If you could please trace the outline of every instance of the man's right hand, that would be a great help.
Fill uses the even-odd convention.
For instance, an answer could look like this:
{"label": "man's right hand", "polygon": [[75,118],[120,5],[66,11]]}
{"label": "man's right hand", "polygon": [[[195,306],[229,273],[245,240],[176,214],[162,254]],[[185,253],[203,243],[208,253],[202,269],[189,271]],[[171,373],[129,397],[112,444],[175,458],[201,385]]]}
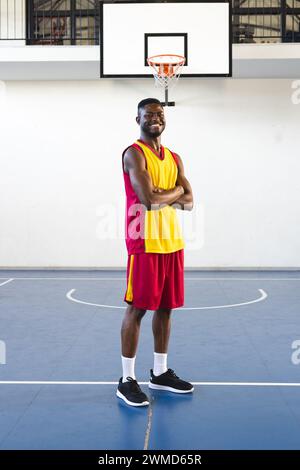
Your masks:
{"label": "man's right hand", "polygon": [[175,187],[179,188],[178,189],[179,193],[180,196],[184,194],[184,190],[183,186],[179,185]]}
{"label": "man's right hand", "polygon": [[157,193],[161,193],[165,190],[158,187],[155,187],[154,185],[153,192]]}
{"label": "man's right hand", "polygon": [[[179,185],[175,187],[177,191],[179,196],[183,195],[184,193],[184,188],[180,185]],[[153,192],[156,193],[164,193],[162,192],[167,191],[161,188],[157,187],[154,186],[153,188]]]}

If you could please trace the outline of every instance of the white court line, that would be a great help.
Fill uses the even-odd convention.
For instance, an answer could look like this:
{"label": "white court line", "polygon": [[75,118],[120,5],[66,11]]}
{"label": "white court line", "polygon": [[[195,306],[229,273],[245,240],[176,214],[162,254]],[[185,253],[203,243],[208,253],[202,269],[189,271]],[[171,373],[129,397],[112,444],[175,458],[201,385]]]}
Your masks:
{"label": "white court line", "polygon": [[[0,287],[8,283],[9,283],[14,280],[14,278],[10,278],[12,279],[9,279],[4,282],[0,284]],[[4,279],[2,278],[0,278],[0,279]]]}
{"label": "white court line", "polygon": [[[82,278],[72,277],[68,278],[60,277],[16,277],[11,280],[76,280],[107,281],[116,281],[114,280],[122,281],[126,281],[126,276],[123,277],[119,278],[115,277],[109,278],[101,278],[103,277],[95,278],[90,278],[86,277]],[[218,280],[249,281],[300,281],[300,278],[227,278],[210,278],[194,277],[190,278],[185,276],[185,280],[189,281],[194,280],[213,281]],[[0,279],[7,279],[7,277],[0,277]]]}
{"label": "white court line", "polygon": [[244,302],[235,304],[229,304],[216,306],[196,307],[185,307],[179,308],[176,310],[205,310],[209,309],[228,308],[236,307],[240,306],[247,305],[263,301],[264,300],[268,297],[268,294],[262,289],[258,289],[258,290],[261,294],[261,296],[256,299],[249,301]]}
{"label": "white court line", "polygon": [[101,304],[97,304],[83,301],[76,299],[72,297],[72,293],[76,291],[76,289],[71,289],[66,295],[67,298],[72,301],[78,303],[87,305],[100,307],[107,308],[124,309],[128,307],[122,306],[117,306]]}
{"label": "white court line", "polygon": [[[247,305],[263,301],[269,296],[263,289],[258,289],[261,294],[261,296],[256,299],[250,301],[234,304],[230,304],[214,306],[196,307],[186,307],[178,308],[175,310],[205,310],[210,309],[229,308]],[[73,289],[67,292],[66,297],[70,300],[77,303],[94,306],[105,308],[126,309],[128,306],[117,306],[101,304],[92,303],[79,300],[80,299],[76,299],[71,295],[77,290]]]}
{"label": "white court line", "polygon": [[[300,387],[300,383],[280,382],[190,382],[196,386],[230,386],[271,387]],[[118,385],[120,382],[113,382],[91,381],[0,381],[0,385]],[[149,382],[139,382],[140,385],[148,385]]]}
{"label": "white court line", "polygon": [[151,397],[149,404],[149,409],[148,413],[147,426],[145,436],[144,445],[143,450],[148,450],[149,444],[150,435],[152,426],[153,414],[153,409],[152,405],[153,401],[153,397]]}

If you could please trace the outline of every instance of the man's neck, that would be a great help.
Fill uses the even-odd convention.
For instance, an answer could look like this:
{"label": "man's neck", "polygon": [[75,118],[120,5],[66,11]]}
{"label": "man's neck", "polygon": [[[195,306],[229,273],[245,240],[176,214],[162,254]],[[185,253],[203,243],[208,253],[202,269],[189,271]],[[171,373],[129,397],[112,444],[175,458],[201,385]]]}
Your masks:
{"label": "man's neck", "polygon": [[149,137],[145,135],[141,134],[140,139],[142,141],[149,145],[151,147],[158,152],[160,151],[161,143],[161,139],[160,137],[154,138]]}

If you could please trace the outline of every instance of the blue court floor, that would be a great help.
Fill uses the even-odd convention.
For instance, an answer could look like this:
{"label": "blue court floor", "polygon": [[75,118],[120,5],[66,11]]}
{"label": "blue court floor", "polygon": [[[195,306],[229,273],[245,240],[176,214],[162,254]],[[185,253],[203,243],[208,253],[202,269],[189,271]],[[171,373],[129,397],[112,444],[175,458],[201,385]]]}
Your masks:
{"label": "blue court floor", "polygon": [[120,347],[120,330],[124,309],[125,273],[112,271],[0,271],[0,449],[274,449],[300,449],[300,351],[300,293],[300,273],[272,271],[210,272],[186,272],[186,307],[174,311],[168,364],[179,376],[196,384],[193,395],[179,395],[148,390],[149,369],[153,366],[153,341],[151,327],[152,312],[148,312],[143,320],[136,366],[137,378],[151,399],[150,407],[141,409],[129,407],[115,396],[116,386],[121,374]]}

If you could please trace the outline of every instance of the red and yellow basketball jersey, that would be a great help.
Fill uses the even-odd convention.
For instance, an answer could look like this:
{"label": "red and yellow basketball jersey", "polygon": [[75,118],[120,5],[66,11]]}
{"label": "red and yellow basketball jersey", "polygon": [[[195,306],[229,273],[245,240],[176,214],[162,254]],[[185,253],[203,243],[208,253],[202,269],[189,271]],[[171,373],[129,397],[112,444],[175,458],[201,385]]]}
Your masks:
{"label": "red and yellow basketball jersey", "polygon": [[[142,205],[135,192],[131,184],[129,175],[125,172],[123,166],[123,171],[126,195],[126,243],[128,254],[145,253],[171,253],[180,250],[184,248],[184,242],[180,225],[177,216],[176,209],[169,205],[166,205],[160,209],[148,210]],[[145,158],[146,167],[154,186],[167,190],[175,188],[178,173],[177,158],[168,148],[161,146],[160,155],[148,145],[140,140],[137,140],[133,145],[140,153],[141,158]],[[125,153],[127,149],[123,152],[122,159]]]}

